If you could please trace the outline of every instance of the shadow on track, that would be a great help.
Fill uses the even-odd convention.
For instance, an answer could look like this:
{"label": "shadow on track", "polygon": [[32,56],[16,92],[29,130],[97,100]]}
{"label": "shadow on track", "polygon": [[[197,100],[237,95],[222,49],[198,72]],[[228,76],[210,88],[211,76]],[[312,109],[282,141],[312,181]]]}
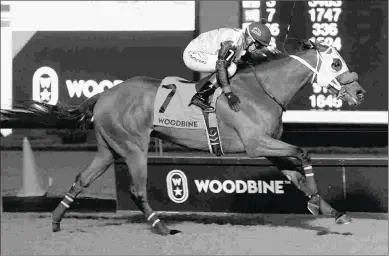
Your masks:
{"label": "shadow on track", "polygon": [[[321,217],[299,214],[300,215],[286,214],[277,214],[271,215],[267,214],[249,215],[227,215],[216,213],[216,215],[206,214],[187,213],[183,214],[182,213],[178,214],[160,213],[160,219],[170,225],[179,224],[185,222],[197,223],[207,225],[207,224],[230,225],[252,226],[285,227],[289,227],[315,231],[317,236],[329,235],[331,234],[347,236],[354,235],[350,232],[341,232],[331,231],[330,227],[326,227],[315,224],[315,220],[322,219]],[[119,226],[134,223],[146,223],[146,222],[142,213],[128,212],[130,213],[114,214],[110,216],[106,215],[84,214],[70,213],[64,218],[69,219],[92,220],[102,221],[92,226],[99,227]],[[89,226],[87,225],[82,229],[77,231],[85,232]],[[47,218],[46,214],[38,215],[38,218]],[[385,217],[378,217],[378,219],[385,219]]]}

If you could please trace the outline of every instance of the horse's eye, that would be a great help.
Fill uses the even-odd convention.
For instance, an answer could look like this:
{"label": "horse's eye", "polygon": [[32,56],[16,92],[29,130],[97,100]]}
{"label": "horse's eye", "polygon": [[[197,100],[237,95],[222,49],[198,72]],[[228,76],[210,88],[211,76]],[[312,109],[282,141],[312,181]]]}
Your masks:
{"label": "horse's eye", "polygon": [[341,63],[340,59],[335,58],[333,61],[333,63],[331,65],[332,69],[337,70],[335,71],[339,71],[340,70],[342,66],[342,61]]}

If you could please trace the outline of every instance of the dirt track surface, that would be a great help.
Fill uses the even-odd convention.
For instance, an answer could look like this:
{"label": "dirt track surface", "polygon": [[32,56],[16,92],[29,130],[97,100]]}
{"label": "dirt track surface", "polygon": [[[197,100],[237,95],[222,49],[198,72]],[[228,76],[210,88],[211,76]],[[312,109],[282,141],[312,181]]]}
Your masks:
{"label": "dirt track surface", "polygon": [[69,213],[62,222],[62,231],[58,233],[51,233],[51,219],[49,214],[29,213],[3,213],[1,226],[2,230],[1,244],[2,248],[1,255],[90,255],[186,255],[191,254],[236,255],[291,254],[297,255],[309,254],[326,255],[341,254],[388,255],[388,222],[387,215],[364,214],[350,213],[355,220],[347,225],[339,226],[334,223],[333,219],[323,218],[315,218],[310,215],[293,215],[271,214],[228,216],[221,214],[196,215],[190,214],[165,214],[159,215],[171,229],[178,229],[184,232],[179,235],[164,237],[153,234],[139,213],[121,213],[112,214],[91,214]]}

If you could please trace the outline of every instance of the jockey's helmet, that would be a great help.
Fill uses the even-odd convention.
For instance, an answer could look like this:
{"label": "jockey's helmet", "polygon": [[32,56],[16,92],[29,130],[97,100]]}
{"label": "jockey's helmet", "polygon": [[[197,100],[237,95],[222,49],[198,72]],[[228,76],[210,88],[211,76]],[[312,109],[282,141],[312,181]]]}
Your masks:
{"label": "jockey's helmet", "polygon": [[248,36],[255,42],[258,42],[262,44],[262,45],[269,46],[269,45],[271,38],[271,34],[270,29],[264,24],[266,24],[266,20],[262,19],[262,21],[260,22],[254,22],[250,24],[247,26],[245,31]]}

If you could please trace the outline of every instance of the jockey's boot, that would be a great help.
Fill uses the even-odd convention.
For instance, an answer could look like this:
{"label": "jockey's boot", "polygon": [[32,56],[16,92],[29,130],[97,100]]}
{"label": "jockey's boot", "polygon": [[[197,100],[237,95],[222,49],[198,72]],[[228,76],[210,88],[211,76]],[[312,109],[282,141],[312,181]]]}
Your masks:
{"label": "jockey's boot", "polygon": [[216,88],[214,84],[210,81],[207,81],[201,89],[193,96],[189,105],[189,106],[193,104],[201,108],[204,112],[209,112],[207,113],[213,112],[216,110],[210,105],[209,101],[209,97],[215,92]]}

